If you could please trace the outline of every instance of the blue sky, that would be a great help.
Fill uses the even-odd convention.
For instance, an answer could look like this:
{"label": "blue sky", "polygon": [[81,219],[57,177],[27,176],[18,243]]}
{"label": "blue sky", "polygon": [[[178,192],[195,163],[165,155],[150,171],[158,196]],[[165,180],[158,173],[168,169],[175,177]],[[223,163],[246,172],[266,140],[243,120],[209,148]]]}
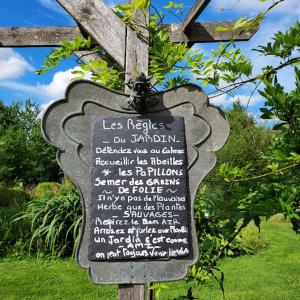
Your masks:
{"label": "blue sky", "polygon": [[[45,57],[51,49],[47,48],[0,48],[0,100],[7,104],[19,100],[23,101],[28,98],[45,107],[49,102],[63,97],[65,88],[72,76],[71,71],[76,65],[75,59],[66,60],[53,70],[43,75],[35,75],[34,71],[40,68]],[[75,23],[54,0],[11,0],[1,2],[0,19],[0,26],[54,26],[75,25]],[[269,14],[262,24],[258,33],[253,37],[251,41],[238,43],[241,48],[250,58],[254,59],[254,69],[258,71],[261,66],[268,64],[276,65],[278,63],[271,58],[258,57],[251,49],[268,42],[273,34],[279,30],[284,31],[291,27],[295,21],[300,19],[300,0],[286,0]],[[253,17],[271,4],[271,0],[262,3],[257,0],[212,0],[208,7],[200,17],[199,21],[210,21],[233,20],[243,16]],[[246,88],[237,92],[236,96],[221,96],[213,101],[217,104],[227,108],[238,99],[245,104],[248,100],[250,91]],[[280,73],[280,81],[289,89],[293,88],[293,77],[288,69]],[[264,102],[259,95],[254,95],[249,106],[249,111],[257,115],[258,107]],[[215,48],[217,44],[198,44],[193,47],[203,51],[208,57],[211,49]],[[185,14],[195,1],[189,0],[178,0],[174,2],[186,4]],[[151,1],[158,9],[170,1]],[[172,23],[179,23],[177,18],[170,16],[165,22]],[[107,0],[106,3],[110,5],[121,2]]]}

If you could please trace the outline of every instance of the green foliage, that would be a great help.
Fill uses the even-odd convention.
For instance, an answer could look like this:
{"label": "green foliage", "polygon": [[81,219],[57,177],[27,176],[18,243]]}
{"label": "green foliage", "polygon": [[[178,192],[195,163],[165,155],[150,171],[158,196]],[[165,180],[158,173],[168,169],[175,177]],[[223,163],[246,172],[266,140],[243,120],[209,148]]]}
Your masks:
{"label": "green foliage", "polygon": [[21,253],[24,249],[24,245],[27,237],[28,237],[30,228],[28,223],[24,220],[17,222],[13,222],[13,220],[19,212],[23,210],[26,206],[30,199],[30,195],[26,192],[22,186],[16,186],[11,188],[4,186],[0,186],[0,257],[1,257],[13,252],[17,247]]}
{"label": "green foliage", "polygon": [[198,298],[193,297],[192,290],[192,288],[189,288],[187,292],[187,295],[174,298],[174,300],[191,300],[200,299]]}
{"label": "green foliage", "polygon": [[261,45],[255,50],[266,56],[268,55],[272,56],[276,56],[282,58],[286,58],[290,57],[295,50],[299,53],[300,49],[300,22],[295,22],[294,26],[289,29],[286,33],[279,32],[275,34],[273,38],[273,42],[269,42],[266,46]]}
{"label": "green foliage", "polygon": [[130,21],[134,16],[134,7],[133,2],[127,2],[129,3],[121,4],[117,5],[115,8],[116,14],[126,23],[130,22]]}
{"label": "green foliage", "polygon": [[29,200],[29,196],[23,188],[19,186],[16,186],[12,188],[9,188],[4,186],[0,186],[0,208],[7,207],[14,208],[18,208],[20,209],[26,205],[26,204]]}
{"label": "green foliage", "polygon": [[[216,266],[216,262],[224,255],[233,255],[242,248],[251,253],[262,242],[258,239],[247,243],[239,242],[238,233],[242,232],[252,219],[259,230],[262,216],[269,218],[276,214],[281,213],[291,221],[294,231],[299,233],[300,214],[299,195],[300,178],[299,169],[299,105],[298,88],[287,94],[272,76],[265,79],[265,90],[261,93],[266,99],[266,108],[262,109],[265,118],[271,118],[275,115],[283,125],[276,124],[277,133],[271,133],[267,129],[257,128],[253,122],[237,104],[229,115],[232,129],[232,133],[226,146],[218,153],[219,163],[218,169],[205,180],[206,184],[199,194],[196,209],[196,223],[199,235],[200,258],[197,265],[193,266],[190,273],[190,277],[203,284],[211,278],[216,278],[215,273],[220,271]],[[222,287],[222,271],[218,280]],[[298,74],[295,69],[296,79]],[[272,140],[272,135],[276,138]]]}
{"label": "green foliage", "polygon": [[268,244],[263,235],[259,232],[258,232],[257,228],[253,228],[253,226],[247,226],[249,227],[243,229],[238,238],[242,249],[248,254],[254,254],[261,250],[266,249]]}
{"label": "green foliage", "polygon": [[185,6],[183,4],[179,4],[172,1],[169,1],[169,4],[163,7],[166,9],[177,8],[175,9],[182,8]]}
{"label": "green foliage", "polygon": [[[217,262],[224,256],[234,257],[243,254],[252,252],[251,248],[247,248],[247,243],[244,244],[239,234],[248,225],[252,219],[257,219],[256,211],[253,209],[254,205],[249,199],[251,194],[248,185],[242,186],[233,180],[248,175],[249,171],[260,170],[262,161],[261,158],[271,146],[271,142],[273,135],[270,130],[256,125],[252,118],[248,115],[243,107],[239,104],[235,104],[232,110],[227,113],[231,128],[231,134],[227,143],[222,150],[217,153],[218,157],[218,164],[216,169],[205,179],[205,183],[198,194],[195,207],[195,219],[199,244],[199,259],[196,265],[191,268],[188,279],[196,281],[199,286],[205,284],[213,278],[219,282],[222,289],[223,287],[223,277],[222,273],[217,266]],[[219,274],[218,278],[215,274]],[[261,204],[265,202],[258,202]]]}
{"label": "green foliage", "polygon": [[44,63],[43,68],[35,72],[38,76],[52,69],[58,65],[61,60],[72,56],[75,51],[82,49],[87,49],[91,47],[91,38],[89,37],[86,39],[80,36],[77,36],[74,40],[70,41],[66,40],[62,42],[61,46],[52,50],[51,51],[44,61]]}
{"label": "green foliage", "polygon": [[190,80],[189,79],[179,75],[172,78],[170,77],[168,77],[164,85],[165,90],[166,89],[173,88],[180,85],[184,85],[190,82]]}
{"label": "green foliage", "polygon": [[[211,97],[229,93],[250,83],[255,83],[253,94],[261,82],[265,85],[259,94],[266,99],[265,107],[261,108],[263,118],[280,120],[275,126],[276,132],[257,126],[240,105],[236,105],[228,115],[231,124],[232,134],[226,146],[218,154],[219,160],[216,171],[209,176],[198,195],[195,210],[195,218],[200,252],[199,261],[190,270],[188,278],[201,285],[215,278],[224,293],[224,274],[217,266],[217,262],[224,256],[233,257],[242,253],[255,251],[264,243],[259,238],[253,239],[246,237],[244,229],[253,221],[259,231],[262,217],[269,218],[275,214],[281,213],[292,221],[293,230],[300,232],[299,168],[300,162],[299,118],[300,80],[300,71],[295,67],[296,89],[291,92],[286,92],[276,79],[276,73],[284,67],[299,63],[300,59],[295,53],[299,53],[299,21],[285,33],[277,33],[272,42],[255,50],[266,56],[271,55],[282,60],[277,67],[265,66],[258,75],[253,75],[252,63],[234,43],[242,31],[255,29],[270,10],[283,1],[274,1],[269,8],[252,19],[241,18],[231,27],[218,27],[218,31],[230,31],[232,38],[228,44],[221,43],[217,49],[213,50],[208,58],[200,50],[191,50],[186,43],[171,43],[167,30],[163,24],[164,14],[154,10],[150,17],[150,25],[140,23],[134,16],[138,8],[149,8],[150,1],[144,0],[131,2],[117,6],[116,14],[142,38],[144,29],[149,30],[149,71],[157,86],[167,88],[188,82],[191,77],[203,86],[214,86],[215,90],[209,93]],[[123,80],[124,74],[117,68],[100,59],[85,66],[81,66],[81,70],[75,72],[77,79],[85,77],[85,72],[91,72],[94,80],[112,88],[123,89],[124,85]],[[166,14],[180,15],[183,6],[172,1],[164,7]],[[45,234],[50,241],[50,234],[48,214],[44,212],[48,225],[41,223],[36,236]],[[69,55],[71,49],[64,49],[60,56]],[[52,238],[50,245],[53,250],[58,252]],[[55,207],[59,202],[56,198],[51,196]],[[55,58],[46,68],[56,65]],[[165,285],[156,287],[162,291]],[[192,298],[192,294],[186,296]]]}
{"label": "green foliage", "polygon": [[60,191],[61,185],[56,182],[41,182],[34,188],[33,193],[35,198],[41,197],[46,193],[48,192],[55,196],[58,196]]}
{"label": "green foliage", "polygon": [[24,220],[17,222],[13,222],[13,220],[19,212],[19,209],[15,208],[4,207],[0,207],[0,257],[7,255],[8,253],[12,253],[17,244],[17,246],[19,251],[23,251],[25,247],[24,246],[29,235],[30,227],[28,223]]}
{"label": "green foliage", "polygon": [[71,72],[77,76],[72,79],[76,80],[85,78],[86,75],[89,71],[92,75],[91,80],[113,89],[117,90],[121,90],[124,88],[123,77],[124,73],[109,66],[108,62],[98,59],[100,60],[91,60],[88,64],[84,65],[84,64],[80,65],[80,70],[75,70]]}
{"label": "green foliage", "polygon": [[37,105],[28,100],[23,107],[19,101],[7,106],[0,102],[0,162],[0,182],[13,185],[16,182],[21,182],[26,185],[36,183],[42,181],[55,181],[59,179],[60,175],[59,167],[56,162],[55,153],[52,147],[45,142],[42,136],[40,128],[40,121],[39,117],[40,111]]}
{"label": "green foliage", "polygon": [[168,285],[165,283],[155,283],[149,287],[149,290],[154,290],[155,292],[155,298],[156,300],[160,300],[161,299],[160,297],[161,291],[165,290],[163,289],[168,289]]}
{"label": "green foliage", "polygon": [[290,92],[285,92],[284,87],[280,85],[277,80],[277,76],[272,77],[264,80],[265,87],[263,91],[259,91],[262,96],[266,99],[265,105],[266,107],[260,109],[262,113],[261,117],[265,119],[277,119],[280,121],[272,128],[277,130],[282,129],[286,134],[290,133],[289,136],[294,134],[294,137],[290,137],[295,141],[293,141],[294,145],[300,141],[300,104],[299,100],[300,94],[300,70],[296,67],[294,68],[296,83],[296,89]]}
{"label": "green foliage", "polygon": [[148,10],[150,5],[150,0],[134,0],[124,4],[120,4],[115,7],[116,12],[126,24],[131,25],[132,25],[132,21],[134,20],[134,16],[137,11],[141,10],[145,15]]}
{"label": "green foliage", "polygon": [[[188,48],[186,43],[181,43],[175,44],[171,42],[166,28],[158,28],[154,27],[151,34],[150,39],[149,55],[150,59],[150,74],[157,80],[157,84],[161,84],[164,80],[166,75],[172,73],[176,73],[181,67],[176,65],[180,61],[185,61],[189,54],[190,50]],[[182,73],[182,69],[179,73]]]}
{"label": "green foliage", "polygon": [[[74,254],[79,238],[79,232],[82,220],[82,213],[79,193],[74,186],[68,183],[62,185],[58,194],[56,185],[54,189],[52,184],[51,189],[45,189],[45,193],[33,199],[28,205],[26,211],[20,214],[15,220],[27,220],[31,225],[31,236],[27,244],[30,252],[40,252],[53,255],[54,256],[64,256]],[[42,186],[48,186],[49,186],[48,182]]]}

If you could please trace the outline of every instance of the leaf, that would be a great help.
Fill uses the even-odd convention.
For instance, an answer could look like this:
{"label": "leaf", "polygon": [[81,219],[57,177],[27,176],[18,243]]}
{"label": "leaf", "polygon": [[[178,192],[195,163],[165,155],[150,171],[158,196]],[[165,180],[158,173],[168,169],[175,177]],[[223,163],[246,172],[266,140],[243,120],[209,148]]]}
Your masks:
{"label": "leaf", "polygon": [[218,26],[214,29],[219,32],[229,31],[232,29],[229,27],[222,26]]}
{"label": "leaf", "polygon": [[162,7],[166,9],[177,8],[183,8],[184,6],[184,4],[180,4],[176,3],[173,1],[169,1],[168,5]]}
{"label": "leaf", "polygon": [[286,153],[285,153],[282,151],[278,149],[274,149],[276,150],[273,150],[273,155],[279,160],[283,160],[287,159],[287,157]]}
{"label": "leaf", "polygon": [[281,130],[283,126],[287,124],[286,122],[283,122],[279,123],[275,125],[274,125],[272,129],[275,130]]}

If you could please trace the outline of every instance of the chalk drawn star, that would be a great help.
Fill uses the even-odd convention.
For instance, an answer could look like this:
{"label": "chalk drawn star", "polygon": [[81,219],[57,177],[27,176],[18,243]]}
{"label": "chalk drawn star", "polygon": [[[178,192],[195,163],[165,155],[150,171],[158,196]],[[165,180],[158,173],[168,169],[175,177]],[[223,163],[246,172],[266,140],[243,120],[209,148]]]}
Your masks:
{"label": "chalk drawn star", "polygon": [[112,172],[108,169],[103,169],[101,173],[105,174],[103,175],[106,176],[107,176]]}

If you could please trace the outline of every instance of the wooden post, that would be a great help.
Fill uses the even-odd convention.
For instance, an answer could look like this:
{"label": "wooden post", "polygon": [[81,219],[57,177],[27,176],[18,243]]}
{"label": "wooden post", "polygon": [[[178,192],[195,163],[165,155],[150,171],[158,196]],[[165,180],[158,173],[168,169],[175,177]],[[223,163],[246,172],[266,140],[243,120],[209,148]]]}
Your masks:
{"label": "wooden post", "polygon": [[119,285],[118,292],[118,299],[121,300],[144,300],[145,296],[145,286],[143,285]]}
{"label": "wooden post", "polygon": [[[142,37],[138,37],[134,31],[129,27],[127,27],[126,34],[126,46],[125,53],[126,51],[125,66],[125,82],[128,82],[128,80],[137,76],[141,71],[148,77],[148,67],[149,63],[148,48],[148,31],[143,27],[139,28],[141,36]],[[127,285],[118,285],[118,300],[145,300],[145,285],[137,284],[129,284]],[[142,11],[138,11],[134,18],[138,20],[147,27],[149,23],[149,12],[145,16]],[[130,89],[125,85],[125,92],[129,93]]]}

